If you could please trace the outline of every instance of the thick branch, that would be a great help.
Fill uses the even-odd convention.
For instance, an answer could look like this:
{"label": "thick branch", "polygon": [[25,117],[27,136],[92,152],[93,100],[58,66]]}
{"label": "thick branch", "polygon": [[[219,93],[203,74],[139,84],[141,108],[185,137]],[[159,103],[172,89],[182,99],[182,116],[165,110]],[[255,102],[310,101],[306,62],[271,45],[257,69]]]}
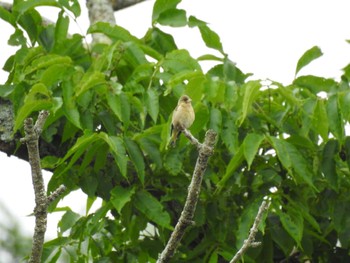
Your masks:
{"label": "thick branch", "polygon": [[194,170],[192,179],[190,185],[188,189],[188,193],[184,208],[179,219],[171,236],[166,246],[163,251],[160,255],[158,259],[157,263],[163,263],[168,262],[172,258],[184,235],[185,231],[187,227],[194,224],[192,220],[195,212],[196,206],[199,196],[201,185],[202,180],[206,169],[209,157],[213,154],[213,148],[215,144],[216,134],[213,130],[209,130],[206,134],[204,143],[202,145],[186,130],[183,131],[186,136],[191,135],[194,139],[190,139],[192,143],[195,143],[199,149],[199,156]]}
{"label": "thick branch", "polygon": [[256,218],[249,232],[249,234],[248,238],[244,241],[242,246],[229,263],[233,263],[238,262],[238,261],[243,255],[249,247],[255,247],[261,244],[256,242],[255,243],[255,238],[256,234],[258,231],[258,227],[262,219],[263,215],[268,209],[270,205],[270,201],[263,201],[259,208]]}
{"label": "thick branch", "polygon": [[[86,3],[88,10],[90,22],[91,26],[97,22],[106,22],[112,24],[110,25],[115,25],[116,21],[114,15],[112,4],[109,0],[87,0],[87,3]],[[105,35],[100,33],[94,33],[96,34],[92,34],[93,40],[93,44],[98,43],[100,43],[111,44],[111,40]]]}
{"label": "thick branch", "polygon": [[61,193],[65,190],[65,186],[61,186],[48,198],[46,195],[44,182],[41,168],[39,150],[39,138],[44,124],[49,114],[47,111],[41,111],[35,125],[33,125],[33,119],[31,118],[26,119],[24,125],[25,137],[21,139],[21,142],[26,143],[28,150],[28,156],[30,165],[35,196],[35,203],[36,205],[34,210],[35,220],[35,226],[33,238],[32,253],[29,262],[32,263],[40,263],[47,224],[47,208],[50,202],[52,202]]}

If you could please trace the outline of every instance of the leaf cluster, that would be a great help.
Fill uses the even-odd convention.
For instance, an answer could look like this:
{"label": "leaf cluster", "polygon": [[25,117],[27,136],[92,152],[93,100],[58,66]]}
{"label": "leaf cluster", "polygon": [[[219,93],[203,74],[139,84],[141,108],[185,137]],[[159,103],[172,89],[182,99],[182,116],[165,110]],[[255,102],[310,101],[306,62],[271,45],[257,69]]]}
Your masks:
{"label": "leaf cluster", "polygon": [[[60,208],[55,202],[50,211],[66,211],[58,226],[58,237],[45,245],[44,262],[53,262],[63,257],[72,262],[154,262],[163,248],[181,212],[197,153],[182,136],[176,148],[168,148],[171,115],[180,95],[187,94],[192,98],[196,116],[191,132],[196,137],[203,140],[206,129],[214,129],[219,135],[217,145],[204,179],[200,199],[195,216],[196,225],[190,229],[175,256],[174,262],[225,262],[231,259],[247,236],[263,197],[268,196],[272,199],[271,210],[257,238],[263,246],[250,249],[245,256],[245,262],[277,262],[294,258],[323,262],[348,259],[350,243],[350,203],[349,190],[350,138],[346,135],[345,128],[350,119],[349,67],[345,68],[341,81],[314,76],[299,76],[288,86],[269,80],[255,80],[243,72],[228,58],[218,35],[203,21],[177,8],[180,0],[157,0],[153,8],[152,25],[142,38],[137,38],[121,26],[98,23],[90,27],[88,33],[103,33],[113,41],[111,45],[98,44],[90,49],[84,46],[84,35],[68,35],[69,18],[80,15],[79,1],[15,1],[12,14],[0,8],[0,17],[16,28],[8,43],[19,46],[18,51],[8,59],[4,67],[10,74],[7,82],[0,86],[0,96],[12,102],[15,114],[14,132],[21,132],[23,120],[39,110],[45,109],[51,112],[43,134],[44,140],[58,149],[42,159],[42,166],[54,172],[49,184],[49,192],[61,184],[67,185],[70,192],[80,188],[87,194],[85,217],[77,214],[68,207]],[[187,50],[178,48],[172,35],[166,32],[167,27],[189,27],[199,31],[205,45],[219,55],[207,54],[195,59]],[[44,25],[40,13],[34,8],[41,5],[50,5],[60,9],[56,24]],[[317,46],[304,53],[297,64],[296,73],[323,53]],[[97,197],[102,197],[103,203],[97,211],[88,213]],[[205,73],[200,64],[205,60],[213,61],[213,67]]]}

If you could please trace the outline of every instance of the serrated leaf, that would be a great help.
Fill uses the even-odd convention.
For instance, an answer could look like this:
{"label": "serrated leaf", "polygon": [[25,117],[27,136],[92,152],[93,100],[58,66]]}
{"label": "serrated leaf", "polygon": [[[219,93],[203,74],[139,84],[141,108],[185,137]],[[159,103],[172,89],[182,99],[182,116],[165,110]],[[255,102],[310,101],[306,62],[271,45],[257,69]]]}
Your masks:
{"label": "serrated leaf", "polygon": [[142,184],[144,183],[145,171],[145,165],[143,155],[138,146],[134,141],[127,137],[124,137],[124,143],[129,156],[135,167],[137,171],[138,176]]}
{"label": "serrated leaf", "polygon": [[59,0],[59,3],[64,7],[70,11],[74,14],[75,18],[79,17],[81,13],[81,10],[80,5],[78,0],[68,1],[70,0]]}
{"label": "serrated leaf", "polygon": [[115,186],[111,192],[111,202],[113,206],[118,212],[120,214],[123,207],[129,202],[130,202],[132,197],[135,193],[135,189],[134,187],[124,188],[120,186]]}
{"label": "serrated leaf", "polygon": [[162,12],[158,18],[158,23],[162,25],[176,27],[181,27],[187,25],[187,21],[186,12],[185,10],[181,10],[173,8]]}
{"label": "serrated leaf", "polygon": [[138,191],[135,196],[134,203],[135,207],[141,212],[150,220],[154,222],[160,226],[168,229],[172,229],[171,225],[170,224],[170,218],[169,214],[165,211],[164,210],[163,205],[154,197],[149,193],[146,191]]}
{"label": "serrated leaf", "polygon": [[234,173],[242,163],[244,160],[243,145],[241,145],[238,149],[234,156],[231,159],[228,165],[227,166],[225,174],[222,178],[217,184],[217,188],[215,192],[215,194],[219,194],[225,185],[228,180],[232,177]]}
{"label": "serrated leaf", "polygon": [[277,213],[279,217],[283,227],[294,240],[300,248],[301,246],[301,241],[303,234],[304,227],[302,215],[297,211],[290,207],[288,207],[288,213],[284,213],[284,212],[278,210]]}
{"label": "serrated leaf", "polygon": [[239,125],[241,125],[244,121],[250,111],[252,105],[256,98],[258,97],[259,93],[259,89],[261,88],[261,84],[260,81],[250,81],[248,82],[242,86],[241,91],[243,92],[242,105],[242,110],[241,115],[239,119]]}
{"label": "serrated leaf", "polygon": [[162,157],[158,147],[152,140],[146,137],[142,137],[144,138],[140,138],[139,142],[140,146],[144,152],[148,155],[157,166],[158,168],[162,167],[163,163],[162,162]]}
{"label": "serrated leaf", "polygon": [[51,99],[40,99],[36,100],[32,100],[28,101],[21,107],[16,115],[15,123],[14,126],[13,131],[15,132],[21,127],[22,127],[24,120],[33,112],[34,112],[42,110],[47,110],[51,108],[52,104],[52,103]]}
{"label": "serrated leaf", "polygon": [[0,18],[5,21],[12,25],[12,26],[16,27],[16,19],[13,14],[1,6],[0,7]]}
{"label": "serrated leaf", "polygon": [[313,125],[315,128],[316,132],[318,132],[324,141],[327,141],[328,139],[329,123],[326,109],[325,105],[325,101],[321,99],[318,99],[317,102],[315,110],[313,116]]}
{"label": "serrated leaf", "polygon": [[337,82],[336,81],[332,79],[328,79],[321,77],[309,75],[305,76],[301,76],[294,80],[293,84],[297,85],[297,86],[306,88],[316,95],[318,93],[322,91],[329,93],[331,90],[337,86]]}
{"label": "serrated leaf", "polygon": [[210,128],[218,133],[221,131],[222,121],[222,114],[220,110],[216,108],[211,108],[210,113],[210,122],[209,126]]}
{"label": "serrated leaf", "polygon": [[15,1],[15,3],[13,6],[13,12],[19,12],[17,13],[22,14],[24,13],[30,9],[33,9],[34,7],[43,6],[48,6],[59,7],[59,5],[57,1],[55,0],[38,0],[34,1]]}
{"label": "serrated leaf", "polygon": [[337,166],[335,158],[339,153],[339,144],[337,140],[329,140],[324,147],[322,155],[322,158],[321,169],[323,173],[329,184],[333,189],[338,190],[338,178],[336,166]]}
{"label": "serrated leaf", "polygon": [[180,4],[181,0],[156,0],[153,7],[152,18],[152,23],[154,24],[158,19],[161,14],[166,11],[170,9],[175,9],[179,2]]}
{"label": "serrated leaf", "polygon": [[121,173],[123,177],[127,178],[127,163],[128,159],[126,153],[125,147],[122,139],[116,136],[110,136],[107,134],[102,132],[97,136],[102,139],[108,144],[118,166]]}
{"label": "serrated leaf", "polygon": [[157,121],[159,110],[159,98],[158,94],[153,88],[149,88],[147,91],[146,96],[146,103],[147,111],[151,117],[154,123],[158,122]]}
{"label": "serrated leaf", "polygon": [[64,41],[67,37],[69,25],[69,18],[68,16],[64,16],[64,12],[62,10],[59,14],[55,29],[55,45],[57,45],[59,41],[60,42]]}
{"label": "serrated leaf", "polygon": [[316,46],[315,46],[310,49],[306,51],[298,61],[296,68],[295,75],[297,75],[300,70],[314,60],[318,58],[323,55],[323,54],[320,48]]}
{"label": "serrated leaf", "polygon": [[74,96],[78,97],[90,89],[102,84],[106,84],[105,77],[105,75],[101,72],[96,71],[92,72],[89,72],[85,74],[84,75],[80,82],[77,85],[76,91],[76,95]]}
{"label": "serrated leaf", "polygon": [[264,138],[265,137],[259,134],[251,133],[246,136],[243,142],[243,152],[248,165],[248,170],[250,170],[250,167],[257,153],[261,143],[263,140]]}
{"label": "serrated leaf", "polygon": [[340,140],[344,137],[344,133],[343,122],[340,109],[339,110],[338,100],[338,96],[339,95],[335,94],[328,98],[327,104],[326,106],[327,114],[329,122],[329,128],[330,130],[336,138]]}
{"label": "serrated leaf", "polygon": [[[144,38],[145,42],[148,46],[164,55],[167,53],[177,49],[177,47],[173,36],[162,31],[158,28],[156,27],[152,27],[152,28],[148,30]],[[158,58],[159,61],[162,58]]]}
{"label": "serrated leaf", "polygon": [[317,193],[318,189],[314,186],[313,181],[313,173],[312,175],[310,164],[297,149],[293,144],[286,142],[288,141],[278,139],[270,136],[269,139],[273,146],[276,151],[278,157],[282,164],[288,171],[291,176],[295,179],[297,183],[305,183],[312,187]]}
{"label": "serrated leaf", "polygon": [[192,58],[187,50],[175,50],[167,54],[162,64],[162,67],[167,71],[174,74],[177,73],[185,71],[190,71],[201,70],[201,68],[198,62],[193,58]]}
{"label": "serrated leaf", "polygon": [[200,31],[203,40],[207,47],[215,49],[224,54],[223,48],[219,35],[211,29],[209,28],[205,22],[200,20],[193,16],[190,16],[189,21],[190,28],[191,27],[197,26]]}
{"label": "serrated leaf", "polygon": [[125,93],[121,93],[118,95],[114,96],[110,94],[107,94],[106,98],[109,106],[113,112],[123,123],[125,127],[126,130],[128,126],[130,121],[130,105],[129,98]]}
{"label": "serrated leaf", "polygon": [[111,25],[110,23],[104,22],[98,22],[92,25],[91,25],[88,31],[89,34],[94,33],[100,33],[104,34],[112,39],[116,41],[120,40],[124,42],[129,42],[129,41],[137,43],[141,43],[141,41],[130,33],[129,31],[124,28],[117,25]]}
{"label": "serrated leaf", "polygon": [[72,227],[75,223],[80,217],[80,215],[70,210],[68,210],[62,217],[58,224],[58,226],[61,234],[62,233],[63,233]]}

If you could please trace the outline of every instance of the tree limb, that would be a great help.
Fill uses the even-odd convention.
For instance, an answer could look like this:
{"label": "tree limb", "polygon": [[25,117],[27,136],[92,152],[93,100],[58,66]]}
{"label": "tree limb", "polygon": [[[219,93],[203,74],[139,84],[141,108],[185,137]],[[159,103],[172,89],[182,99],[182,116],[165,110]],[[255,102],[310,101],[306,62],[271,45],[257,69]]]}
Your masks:
{"label": "tree limb", "polygon": [[168,262],[172,258],[184,235],[185,231],[187,227],[195,224],[192,220],[195,212],[196,206],[199,196],[201,185],[202,180],[206,169],[209,157],[213,154],[213,148],[215,144],[216,138],[216,132],[212,130],[207,131],[204,143],[200,144],[197,139],[195,139],[189,131],[183,129],[182,133],[183,132],[187,138],[191,137],[190,138],[191,143],[195,144],[199,150],[199,155],[195,167],[190,185],[188,189],[188,193],[186,201],[183,210],[172,234],[166,246],[160,255],[158,259],[157,263],[164,263]]}
{"label": "tree limb", "polygon": [[29,118],[25,120],[24,125],[25,137],[21,139],[21,143],[27,143],[29,161],[31,168],[32,180],[34,189],[36,206],[34,210],[35,220],[35,226],[33,240],[32,250],[29,262],[32,263],[40,263],[47,224],[47,209],[49,204],[61,194],[65,190],[65,186],[61,186],[48,197],[47,197],[41,168],[39,150],[39,138],[44,124],[49,114],[48,111],[41,111],[34,126],[33,123],[33,119]]}
{"label": "tree limb", "polygon": [[249,247],[256,247],[260,245],[260,242],[255,242],[255,238],[256,234],[258,231],[258,227],[262,219],[263,215],[268,209],[270,205],[270,201],[266,201],[264,200],[260,206],[256,217],[252,227],[250,229],[248,238],[244,241],[242,246],[229,263],[233,263],[238,262],[238,261],[243,255]]}

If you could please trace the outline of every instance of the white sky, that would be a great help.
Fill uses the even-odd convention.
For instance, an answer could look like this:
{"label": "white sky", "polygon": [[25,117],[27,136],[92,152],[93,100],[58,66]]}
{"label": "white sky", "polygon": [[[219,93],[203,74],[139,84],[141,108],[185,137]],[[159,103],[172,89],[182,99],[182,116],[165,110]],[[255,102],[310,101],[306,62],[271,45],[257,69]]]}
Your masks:
{"label": "white sky", "polygon": [[[299,74],[311,74],[334,78],[340,78],[342,68],[350,62],[350,46],[345,40],[350,39],[350,1],[346,0],[235,0],[183,0],[179,7],[185,9],[188,15],[192,15],[209,23],[210,27],[220,35],[225,50],[241,70],[246,73],[254,73],[253,78],[267,78],[287,84],[292,82],[297,61],[304,52],[315,45],[319,46],[323,50],[324,55],[303,69]],[[30,175],[30,169],[27,163],[19,161],[15,158],[8,158],[0,152],[0,199],[21,222],[26,233],[32,233],[34,224],[34,217],[25,217],[34,209],[34,198]],[[151,24],[151,13],[154,0],[120,11],[116,15],[117,23],[126,28],[133,34],[142,37]],[[163,28],[174,35],[179,48],[188,48],[195,58],[209,52],[217,54],[213,51],[207,50],[200,40],[200,36],[197,29],[175,29]],[[0,21],[1,36],[0,41],[0,62],[1,68],[7,57],[14,53],[16,49],[7,47],[7,38],[14,30],[5,23]],[[75,211],[83,213],[81,206],[85,204],[85,198],[78,194],[71,198],[65,198],[65,205],[72,206],[72,200],[77,200]],[[72,32],[86,32],[88,21],[85,9],[78,21],[80,29],[76,26],[72,26]],[[54,215],[49,217],[48,235],[54,237],[58,218]],[[4,82],[7,76],[4,72],[0,70],[0,83]],[[51,9],[44,9],[50,19],[55,20]],[[84,1],[80,1],[84,9]],[[48,181],[48,174],[44,179]]]}

